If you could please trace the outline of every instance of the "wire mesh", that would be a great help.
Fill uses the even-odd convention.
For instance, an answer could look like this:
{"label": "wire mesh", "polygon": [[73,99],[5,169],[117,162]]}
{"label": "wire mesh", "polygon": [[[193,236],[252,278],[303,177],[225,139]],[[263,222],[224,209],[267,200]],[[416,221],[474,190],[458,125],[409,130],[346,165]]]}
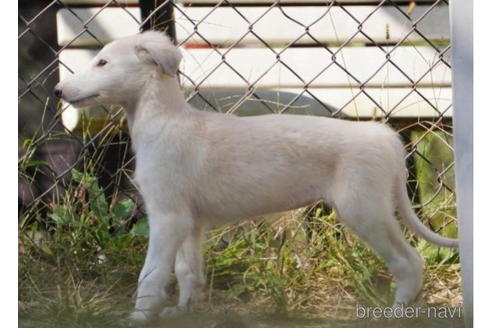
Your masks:
{"label": "wire mesh", "polygon": [[[144,214],[138,190],[131,179],[135,163],[121,109],[105,108],[103,124],[77,130],[66,126],[62,116],[69,106],[53,99],[52,90],[62,69],[73,71],[73,67],[59,58],[66,49],[92,49],[101,47],[111,39],[94,28],[108,11],[117,11],[135,25],[135,32],[150,28],[166,30],[186,54],[199,48],[220,59],[203,74],[196,75],[182,67],[179,79],[185,87],[189,101],[204,109],[248,115],[257,113],[291,113],[302,104],[321,109],[315,114],[346,119],[366,119],[379,120],[391,125],[401,133],[408,152],[409,189],[415,205],[435,230],[448,229],[453,233],[455,226],[454,164],[452,142],[451,102],[439,102],[428,94],[440,94],[442,87],[432,76],[444,68],[451,69],[449,39],[436,39],[423,27],[436,11],[447,10],[448,2],[443,0],[423,1],[315,1],[309,2],[259,1],[252,4],[239,1],[212,1],[208,3],[188,1],[55,1],[19,2],[19,55],[20,59],[18,96],[20,117],[19,162],[19,214],[26,223],[36,217],[44,217],[73,185],[73,169],[95,175],[106,197],[112,205],[119,199],[131,198],[136,205],[129,222]],[[319,80],[334,70],[341,71],[349,82],[350,96],[336,106],[329,103],[320,94]],[[255,77],[244,73],[231,58],[237,49],[250,49],[252,43],[273,58]],[[233,38],[223,42],[213,41],[203,28],[211,26],[210,18],[225,8],[235,17],[235,23],[243,28]],[[404,22],[404,30],[396,38],[377,39],[366,29],[382,10],[392,12],[398,20]],[[374,66],[369,61],[366,68],[370,73],[362,78],[345,60],[344,51],[355,47],[375,50],[385,59]],[[300,47],[321,50],[326,61],[318,63],[316,72],[312,74],[293,66],[286,58],[289,51]],[[262,34],[260,27],[274,13],[299,29],[288,40],[276,41]],[[330,43],[321,38],[316,29],[320,21],[332,21],[335,12],[346,20],[346,24],[355,27],[347,35]],[[418,53],[423,47],[432,54],[433,60],[426,63],[426,68],[417,74],[402,66],[396,58],[401,48],[412,49]],[[374,95],[373,90],[391,90],[396,87],[373,81],[390,69],[399,73],[405,92],[392,102],[385,102]],[[277,69],[287,72],[297,87],[286,100],[270,96],[278,94],[286,87],[280,77],[277,87],[268,89],[262,86],[263,80]],[[241,85],[232,96],[218,87],[214,89],[212,81],[225,68]],[[416,100],[431,108],[432,114],[404,117],[396,114],[406,102]],[[78,29],[70,31],[68,40],[60,40],[60,20],[55,17],[62,10],[77,23]],[[361,98],[370,104],[373,115],[358,117],[346,113]],[[292,13],[293,8],[301,12],[305,6],[316,7],[317,19],[307,21]],[[190,14],[190,7],[205,10],[206,14],[197,19]],[[252,8],[261,13],[253,17],[246,12]],[[363,6],[366,10],[363,16],[354,12]],[[88,16],[79,14],[86,9],[91,9]],[[379,27],[389,35],[388,25]],[[416,16],[415,8],[423,8]],[[367,58],[359,57],[358,61],[365,62]],[[211,22],[220,26],[223,22]],[[255,58],[249,65],[255,65]]]}

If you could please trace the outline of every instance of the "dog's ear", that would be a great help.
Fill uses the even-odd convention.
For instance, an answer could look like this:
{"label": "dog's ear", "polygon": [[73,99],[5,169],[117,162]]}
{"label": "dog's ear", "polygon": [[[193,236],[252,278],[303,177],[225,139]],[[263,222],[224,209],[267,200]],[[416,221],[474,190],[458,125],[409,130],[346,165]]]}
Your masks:
{"label": "dog's ear", "polygon": [[164,74],[172,76],[176,76],[182,56],[179,50],[173,46],[171,47],[165,42],[161,42],[155,41],[148,41],[134,47],[138,57],[142,60],[151,64],[155,64],[161,69]]}

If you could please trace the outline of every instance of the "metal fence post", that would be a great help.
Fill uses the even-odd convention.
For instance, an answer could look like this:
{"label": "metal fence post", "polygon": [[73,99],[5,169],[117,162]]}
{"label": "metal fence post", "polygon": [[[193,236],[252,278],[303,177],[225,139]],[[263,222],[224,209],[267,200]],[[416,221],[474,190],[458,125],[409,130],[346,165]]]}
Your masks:
{"label": "metal fence post", "polygon": [[458,227],[460,243],[460,254],[462,278],[463,303],[466,327],[473,327],[473,2],[466,0],[450,1],[452,56],[453,98],[454,109],[453,118],[456,171],[457,197],[457,207]]}
{"label": "metal fence post", "polygon": [[173,0],[140,0],[140,5],[142,22],[141,29],[142,30],[156,29],[165,31],[174,42],[175,40],[176,33],[175,33],[174,16],[173,10],[174,6]]}

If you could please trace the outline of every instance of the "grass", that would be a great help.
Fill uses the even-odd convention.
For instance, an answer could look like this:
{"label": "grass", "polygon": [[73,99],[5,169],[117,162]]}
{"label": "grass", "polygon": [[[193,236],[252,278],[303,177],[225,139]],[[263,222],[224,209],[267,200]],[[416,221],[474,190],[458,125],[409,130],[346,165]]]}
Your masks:
{"label": "grass", "polygon": [[[194,313],[182,319],[162,323],[163,327],[333,327],[408,327],[413,326],[462,327],[461,320],[440,320],[429,324],[419,320],[406,320],[397,324],[393,321],[354,320],[356,303],[371,306],[390,305],[394,291],[394,283],[382,261],[343,226],[337,220],[335,215],[320,205],[312,207],[269,216],[215,229],[208,233],[204,249],[208,287],[207,297],[204,303],[193,307]],[[128,221],[135,205],[130,199],[106,200],[89,164],[84,172],[72,171],[74,185],[52,202],[47,215],[36,214],[19,218],[19,318],[21,327],[126,327],[126,315],[131,309],[139,271],[143,263],[147,242],[148,231],[144,217],[129,229]],[[407,237],[423,256],[426,262],[425,285],[419,304],[460,306],[461,298],[458,251],[453,249],[438,248],[407,233]],[[449,219],[455,212],[451,196],[444,191],[419,212],[427,222],[438,225]],[[417,159],[416,164],[419,168],[418,183],[423,184],[430,180],[435,170]],[[428,146],[419,150],[430,156],[439,136],[435,136],[424,142]],[[456,229],[446,228],[443,233],[454,237]],[[170,287],[171,294],[175,296],[177,292],[174,282]],[[446,160],[445,153],[438,156]],[[420,197],[427,197],[429,191]]]}

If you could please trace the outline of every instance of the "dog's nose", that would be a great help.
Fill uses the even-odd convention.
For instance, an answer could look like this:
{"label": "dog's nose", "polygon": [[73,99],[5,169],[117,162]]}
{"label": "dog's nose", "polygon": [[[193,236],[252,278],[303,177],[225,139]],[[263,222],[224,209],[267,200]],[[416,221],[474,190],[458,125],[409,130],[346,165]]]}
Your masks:
{"label": "dog's nose", "polygon": [[62,96],[62,90],[59,85],[56,85],[54,89],[54,95],[59,98],[63,97]]}

